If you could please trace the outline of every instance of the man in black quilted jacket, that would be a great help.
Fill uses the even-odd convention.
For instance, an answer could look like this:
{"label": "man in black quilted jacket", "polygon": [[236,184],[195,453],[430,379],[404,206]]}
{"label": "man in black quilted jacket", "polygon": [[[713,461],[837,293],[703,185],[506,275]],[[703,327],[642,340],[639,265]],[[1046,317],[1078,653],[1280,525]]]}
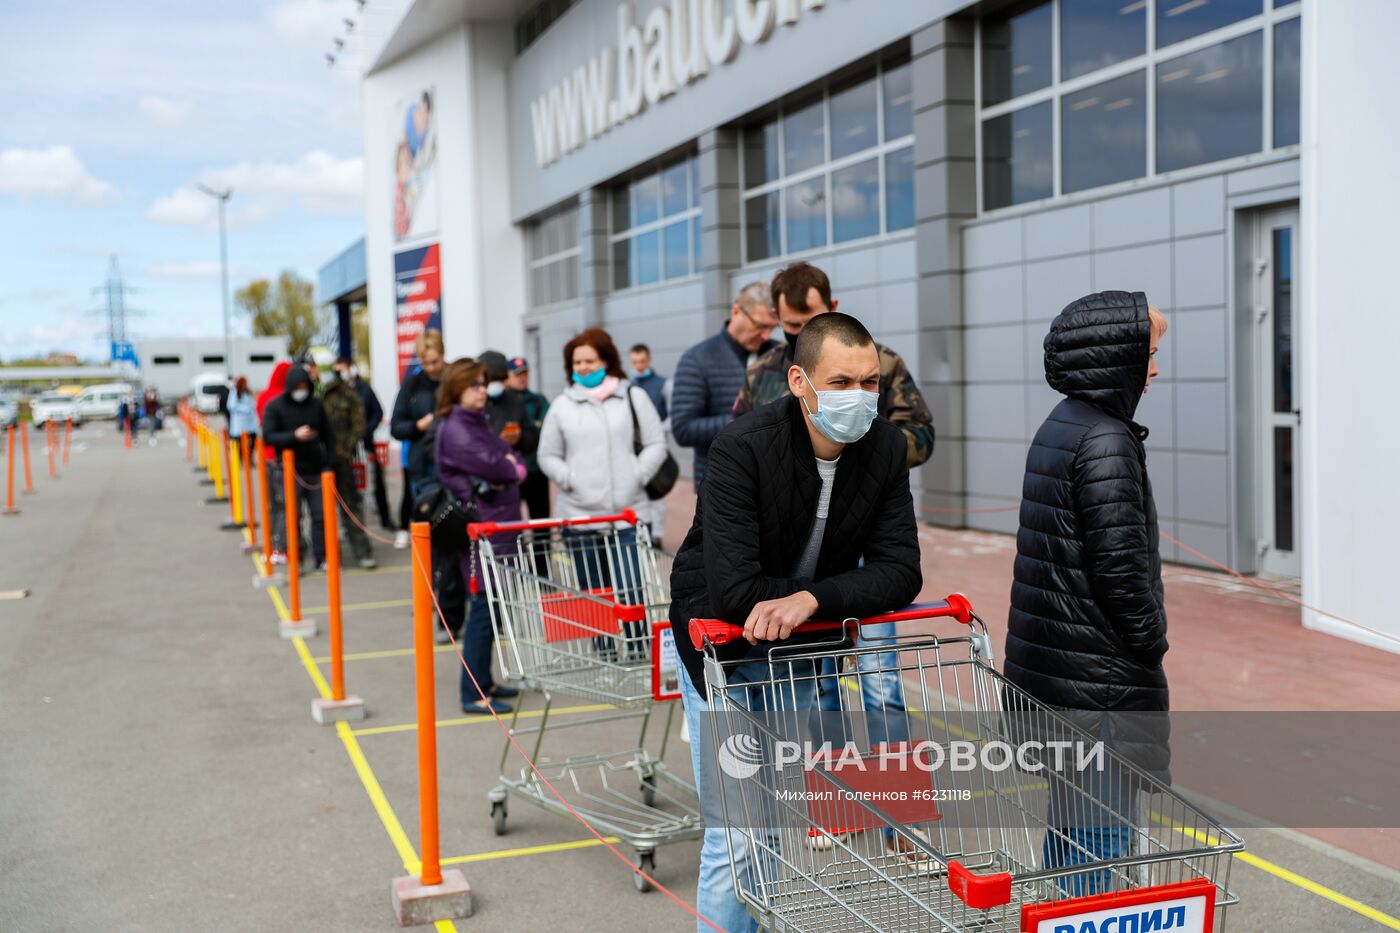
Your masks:
{"label": "man in black quilted jacket", "polygon": [[[673,564],[671,617],[685,670],[681,685],[701,798],[712,804],[718,792],[713,766],[702,767],[701,741],[712,729],[701,713],[709,708],[701,658],[686,635],[690,618],[718,618],[744,627],[744,638],[718,650],[730,686],[782,677],[783,691],[752,689],[749,702],[768,711],[807,710],[816,707],[815,670],[810,661],[769,664],[765,651],[810,618],[864,617],[905,606],[916,597],[921,585],[918,536],[909,482],[905,435],[877,412],[881,365],[873,338],[854,317],[832,311],[813,319],[801,332],[787,376],[789,397],[754,411],[725,427],[713,442],[693,524]],[[702,848],[698,894],[698,911],[729,932],[753,928],[734,892],[725,825],[708,823]],[[735,873],[747,880],[750,858],[743,837],[735,835]]]}
{"label": "man in black quilted jacket", "polygon": [[[1060,709],[1099,712],[1161,713],[1168,709],[1168,685],[1161,661],[1168,650],[1157,519],[1144,448],[1148,430],[1132,419],[1157,370],[1155,354],[1168,322],[1141,292],[1106,291],[1081,298],[1067,306],[1052,323],[1043,347],[1047,384],[1066,396],[1050,413],[1035,436],[1026,461],[1004,672],[1010,681],[1038,701]],[[1051,794],[1063,803],[1052,809],[1044,851],[1048,868],[1129,854],[1131,825],[1114,816],[1135,814],[1135,795],[1119,775],[1080,779],[1082,794]],[[1163,777],[1170,762],[1161,716],[1088,717],[1108,746]],[[1074,894],[1097,893],[1110,879],[1088,871],[1071,879]],[[1101,801],[1105,807],[1064,804],[1075,798]]]}

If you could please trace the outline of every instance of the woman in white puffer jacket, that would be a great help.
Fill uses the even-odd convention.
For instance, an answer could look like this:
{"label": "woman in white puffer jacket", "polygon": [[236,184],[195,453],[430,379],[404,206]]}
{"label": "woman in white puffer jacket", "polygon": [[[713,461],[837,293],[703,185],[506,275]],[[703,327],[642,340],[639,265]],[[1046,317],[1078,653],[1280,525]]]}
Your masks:
{"label": "woman in white puffer jacket", "polygon": [[[650,502],[644,488],[664,463],[667,451],[661,420],[645,391],[632,387],[623,374],[617,348],[606,331],[594,328],[583,331],[564,347],[564,362],[572,384],[550,404],[542,427],[537,456],[541,470],[559,489],[554,506],[554,517],[569,518],[615,514],[632,508],[643,526],[650,520]],[[585,590],[612,589],[611,599],[625,605],[643,602],[634,526],[621,526],[606,535],[581,528],[563,529],[577,579],[569,582]],[[631,662],[645,651],[645,634],[641,623],[627,623],[619,634],[625,651],[621,652],[610,634],[593,639],[603,658],[614,661],[620,652]],[[641,452],[634,452],[634,437],[640,437]]]}

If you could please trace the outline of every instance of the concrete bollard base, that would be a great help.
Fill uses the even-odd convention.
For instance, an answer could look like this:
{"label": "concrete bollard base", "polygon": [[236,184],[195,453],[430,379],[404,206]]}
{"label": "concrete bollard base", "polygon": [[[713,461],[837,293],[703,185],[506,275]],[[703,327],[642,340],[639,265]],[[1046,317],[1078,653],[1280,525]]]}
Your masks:
{"label": "concrete bollard base", "polygon": [[260,553],[262,549],[261,545],[245,542],[241,545],[241,550],[244,555],[250,555],[256,553]]}
{"label": "concrete bollard base", "polygon": [[363,699],[356,696],[351,695],[340,701],[322,698],[313,699],[311,703],[313,719],[319,724],[326,725],[341,721],[350,722],[361,722],[367,717]]}
{"label": "concrete bollard base", "polygon": [[287,581],[284,575],[275,574],[263,575],[259,573],[254,573],[252,583],[254,588],[264,589],[274,587]]}
{"label": "concrete bollard base", "polygon": [[392,900],[395,913],[401,926],[407,926],[434,923],[440,920],[462,919],[473,915],[472,890],[459,869],[443,869],[441,885],[423,886],[417,876],[395,878],[392,883]]}
{"label": "concrete bollard base", "polygon": [[219,529],[226,531],[240,531],[245,528],[245,524],[229,521],[221,524]]}
{"label": "concrete bollard base", "polygon": [[318,631],[316,621],[312,619],[305,619],[294,622],[283,622],[279,624],[279,633],[282,638],[287,639],[298,637],[314,637]]}

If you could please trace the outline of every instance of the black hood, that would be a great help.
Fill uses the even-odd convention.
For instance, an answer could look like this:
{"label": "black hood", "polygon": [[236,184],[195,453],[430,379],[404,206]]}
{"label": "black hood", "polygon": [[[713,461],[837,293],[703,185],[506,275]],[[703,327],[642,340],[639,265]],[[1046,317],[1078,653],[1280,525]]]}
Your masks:
{"label": "black hood", "polygon": [[486,350],[477,357],[477,361],[483,365],[488,381],[504,381],[508,374],[508,360],[500,351]]}
{"label": "black hood", "polygon": [[1105,291],[1086,296],[1071,303],[1055,318],[1044,341],[1044,364],[1046,381],[1052,388],[1069,397],[1083,401],[1130,422],[1142,397],[1149,364],[1150,328],[1147,297],[1142,292]]}
{"label": "black hood", "polygon": [[311,384],[312,380],[304,367],[299,364],[291,367],[287,374],[284,395],[291,404],[300,404],[292,396],[293,390],[304,384],[309,388],[314,396],[314,388]]}

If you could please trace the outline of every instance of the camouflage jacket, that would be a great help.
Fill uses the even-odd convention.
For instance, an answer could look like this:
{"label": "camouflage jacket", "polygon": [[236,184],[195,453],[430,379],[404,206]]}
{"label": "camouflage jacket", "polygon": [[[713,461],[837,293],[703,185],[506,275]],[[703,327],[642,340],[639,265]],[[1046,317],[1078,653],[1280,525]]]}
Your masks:
{"label": "camouflage jacket", "polygon": [[[921,465],[932,455],[935,439],[932,415],[917,385],[901,357],[888,347],[877,342],[880,367],[879,413],[901,429],[907,441],[907,464],[911,468]],[[788,396],[787,372],[792,363],[792,345],[786,342],[763,354],[748,367],[745,384],[735,402],[734,413],[735,417]]]}
{"label": "camouflage jacket", "polygon": [[338,379],[325,387],[322,397],[322,402],[335,442],[334,460],[349,463],[354,459],[357,447],[365,432],[365,415],[363,403],[354,387],[342,379]]}

